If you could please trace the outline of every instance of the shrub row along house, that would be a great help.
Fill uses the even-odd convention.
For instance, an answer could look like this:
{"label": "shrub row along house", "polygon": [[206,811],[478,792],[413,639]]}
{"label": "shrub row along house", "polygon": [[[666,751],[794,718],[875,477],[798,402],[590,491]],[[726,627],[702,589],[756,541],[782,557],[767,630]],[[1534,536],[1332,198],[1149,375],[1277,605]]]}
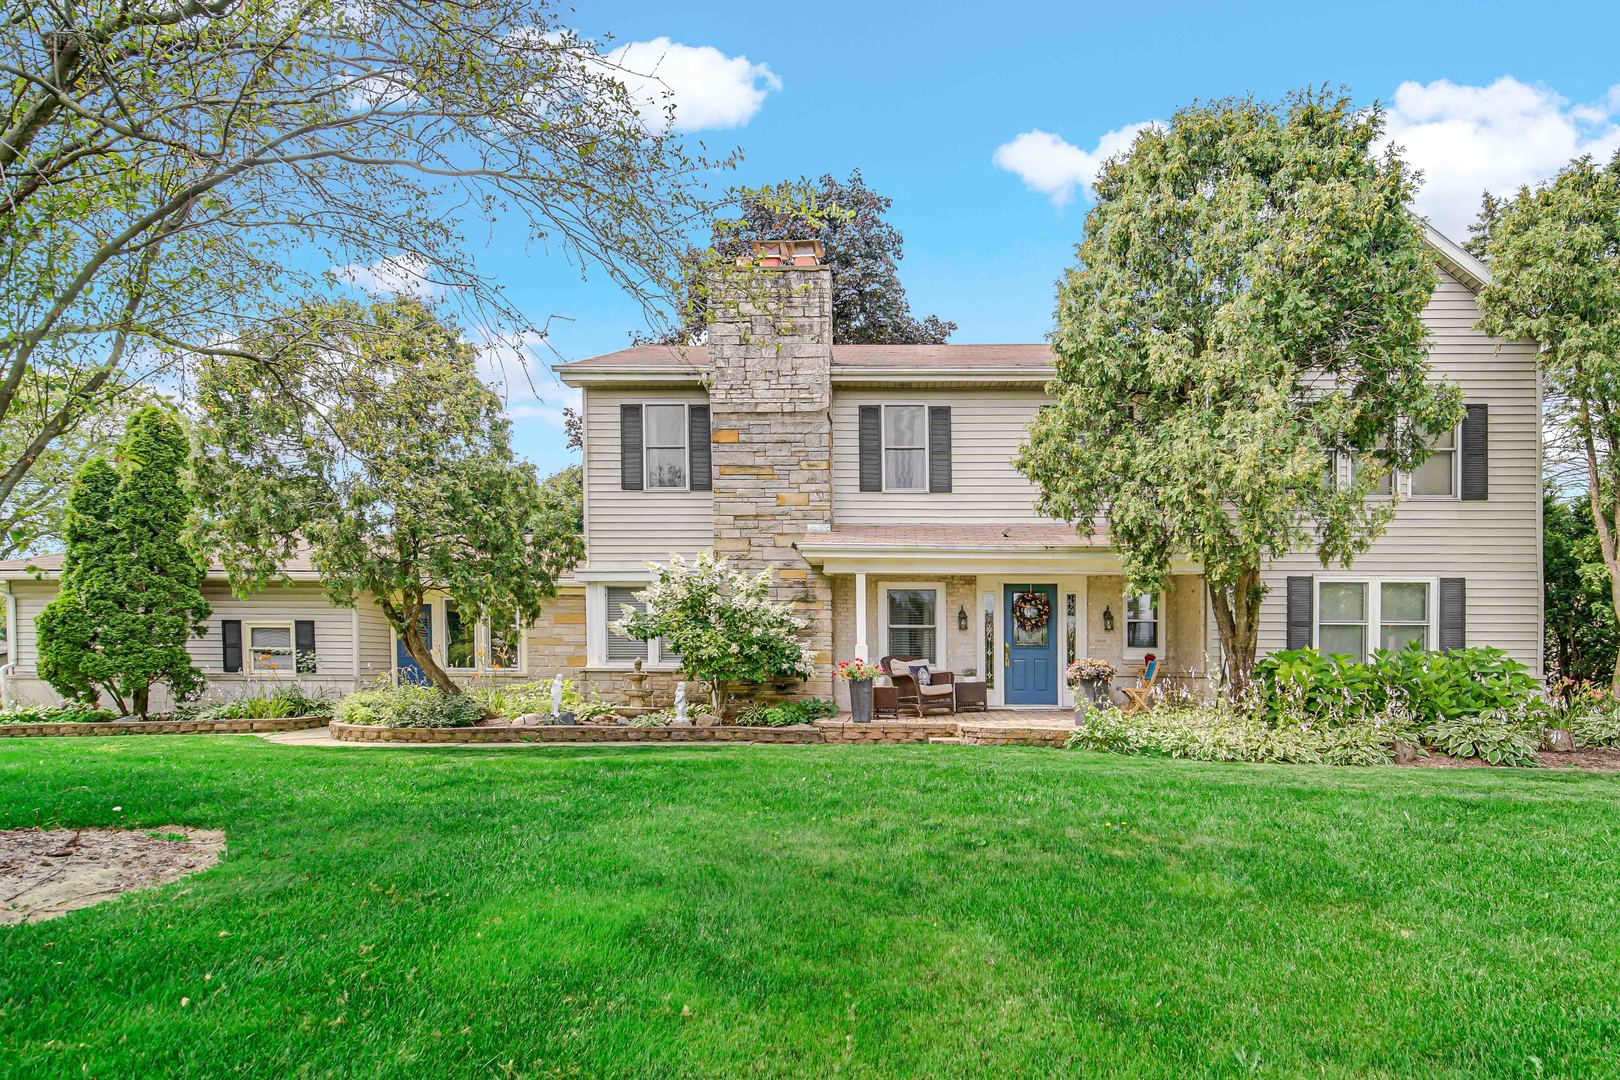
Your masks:
{"label": "shrub row along house", "polygon": [[[832,345],[831,277],[813,243],[762,246],[759,271],[716,303],[706,345],[643,345],[555,368],[583,396],[586,557],[537,624],[525,628],[470,625],[441,597],[426,619],[434,650],[457,678],[539,679],[560,671],[612,693],[639,661],[667,693],[680,661],[659,643],[621,638],[610,631],[648,577],[647,564],[711,548],[740,566],[774,573],[774,591],[802,615],[819,667],[806,692],[830,697],[835,657],[924,656],[936,667],[984,677],[991,706],[1071,706],[1062,672],[1076,656],[1107,658],[1126,672],[1152,653],[1169,676],[1198,686],[1217,665],[1218,640],[1197,564],[1179,562],[1162,593],[1127,595],[1119,557],[1101,530],[1087,535],[1036,513],[1036,491],[1011,463],[1055,368],[1046,345]],[[1477,330],[1476,292],[1491,279],[1482,263],[1431,229],[1440,282],[1426,311],[1433,376],[1461,388],[1467,416],[1417,471],[1392,477],[1402,501],[1391,526],[1349,570],[1327,568],[1305,551],[1266,568],[1260,651],[1311,645],[1361,658],[1376,647],[1495,645],[1540,674],[1542,648],[1540,394],[1534,343],[1497,341]],[[414,669],[372,602],[338,610],[324,601],[310,566],[288,566],[288,585],[234,600],[217,573],[207,587],[214,614],[191,650],[211,683],[296,676],[337,689]],[[12,700],[52,700],[36,673],[33,619],[52,595],[59,559],[0,562],[15,646],[5,685]]]}

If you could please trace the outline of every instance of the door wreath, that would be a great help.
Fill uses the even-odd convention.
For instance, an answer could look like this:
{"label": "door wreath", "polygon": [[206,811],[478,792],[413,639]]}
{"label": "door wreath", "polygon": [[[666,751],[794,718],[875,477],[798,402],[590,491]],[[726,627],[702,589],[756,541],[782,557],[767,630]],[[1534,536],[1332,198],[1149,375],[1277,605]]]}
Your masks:
{"label": "door wreath", "polygon": [[1013,607],[1013,615],[1017,628],[1027,633],[1033,633],[1045,629],[1048,625],[1051,613],[1051,602],[1045,594],[1040,592],[1017,593]]}

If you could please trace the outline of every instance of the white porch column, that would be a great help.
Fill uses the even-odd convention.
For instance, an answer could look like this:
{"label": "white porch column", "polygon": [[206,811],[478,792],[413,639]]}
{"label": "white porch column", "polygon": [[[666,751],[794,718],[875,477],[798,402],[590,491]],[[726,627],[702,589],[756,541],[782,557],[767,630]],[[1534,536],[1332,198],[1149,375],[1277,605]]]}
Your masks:
{"label": "white porch column", "polygon": [[854,576],[855,591],[854,598],[855,642],[854,650],[855,656],[867,660],[872,660],[868,653],[867,630],[867,576],[865,572],[856,572]]}

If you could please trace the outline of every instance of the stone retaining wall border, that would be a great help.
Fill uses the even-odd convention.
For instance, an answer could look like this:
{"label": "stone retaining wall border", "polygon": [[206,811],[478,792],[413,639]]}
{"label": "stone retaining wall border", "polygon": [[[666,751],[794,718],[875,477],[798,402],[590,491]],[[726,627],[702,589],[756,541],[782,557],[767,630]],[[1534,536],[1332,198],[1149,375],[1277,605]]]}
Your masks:
{"label": "stone retaining wall border", "polygon": [[820,743],[821,733],[807,725],[776,727],[744,726],[697,726],[633,727],[613,725],[566,725],[516,726],[505,725],[465,728],[393,728],[332,722],[329,729],[334,739],[346,742],[377,742],[419,744],[513,743],[520,742],[569,743],[688,743],[743,742],[782,744]]}
{"label": "stone retaining wall border", "polygon": [[51,736],[57,737],[156,734],[247,734],[292,731],[326,726],[328,720],[323,717],[289,717],[270,719],[131,721],[0,724],[0,738]]}

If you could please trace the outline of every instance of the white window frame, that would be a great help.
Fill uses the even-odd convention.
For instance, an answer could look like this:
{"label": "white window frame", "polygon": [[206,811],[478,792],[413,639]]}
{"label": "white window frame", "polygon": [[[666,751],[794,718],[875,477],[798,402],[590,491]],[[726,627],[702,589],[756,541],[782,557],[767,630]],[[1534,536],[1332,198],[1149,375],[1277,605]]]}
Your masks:
{"label": "white window frame", "polygon": [[[931,486],[931,467],[929,437],[929,412],[927,403],[913,402],[884,403],[881,407],[880,418],[880,467],[882,474],[882,490],[886,493],[927,494]],[[921,486],[912,488],[891,487],[888,482],[887,455],[891,447],[888,442],[887,434],[888,430],[887,417],[889,409],[913,408],[922,410],[922,441],[920,446],[896,446],[891,448],[898,450],[921,450],[924,458]]]}
{"label": "white window frame", "polygon": [[[1312,645],[1320,650],[1321,605],[1321,592],[1323,584],[1356,583],[1367,585],[1367,641],[1365,661],[1378,647],[1382,637],[1382,586],[1386,584],[1421,584],[1427,588],[1427,606],[1428,620],[1425,632],[1425,651],[1435,651],[1438,646],[1438,577],[1393,574],[1383,575],[1333,573],[1315,576],[1312,600]],[[1410,623],[1403,623],[1399,625],[1418,625]]]}
{"label": "white window frame", "polygon": [[1142,647],[1129,646],[1129,626],[1132,621],[1147,621],[1145,620],[1131,620],[1129,612],[1129,602],[1132,596],[1142,594],[1122,593],[1121,601],[1121,658],[1127,660],[1142,661],[1148,653],[1153,653],[1162,659],[1164,650],[1166,610],[1163,591],[1149,593],[1153,598],[1155,642],[1152,646]]}
{"label": "white window frame", "polygon": [[[691,401],[649,400],[639,403],[642,410],[642,447],[643,491],[662,492],[689,492],[691,488],[691,424],[690,415]],[[651,427],[647,412],[648,408],[680,408],[682,412],[682,429],[685,458],[684,476],[686,482],[680,486],[654,486],[651,482],[649,459],[651,449],[671,449],[675,447],[662,445],[654,448],[649,437]]]}
{"label": "white window frame", "polygon": [[[608,641],[606,597],[608,587],[642,590],[650,583],[644,580],[619,580],[593,583],[588,586],[586,594],[587,640],[587,667],[605,670],[633,670],[634,660],[609,660],[607,654]],[[644,670],[677,671],[681,662],[672,655],[666,657],[663,638],[647,641],[647,658],[643,664]]]}
{"label": "white window frame", "polygon": [[[296,626],[294,620],[242,620],[243,663],[242,674],[247,677],[264,678],[297,677],[297,641]],[[252,646],[252,631],[258,628],[286,629],[291,647],[290,657],[291,665],[289,670],[256,668],[253,658],[255,651]]]}
{"label": "white window frame", "polygon": [[1404,471],[1400,474],[1402,483],[1401,487],[1403,498],[1416,501],[1433,502],[1444,502],[1461,501],[1461,471],[1462,425],[1460,421],[1453,429],[1453,447],[1439,452],[1451,454],[1451,493],[1439,495],[1416,495],[1411,492],[1411,474]]}
{"label": "white window frame", "polygon": [[[1462,424],[1458,423],[1453,431],[1453,447],[1443,452],[1452,454],[1452,493],[1447,495],[1414,495],[1411,490],[1411,470],[1393,469],[1389,475],[1393,495],[1375,492],[1368,496],[1369,500],[1386,501],[1396,496],[1402,501],[1437,502],[1452,502],[1461,500],[1461,472]],[[1336,455],[1336,480],[1341,489],[1348,488],[1353,481],[1357,455],[1352,452],[1342,452]]]}
{"label": "white window frame", "polygon": [[920,581],[912,582],[894,581],[880,583],[877,591],[879,604],[877,612],[879,639],[879,656],[892,655],[893,651],[890,644],[889,595],[890,591],[910,591],[933,590],[935,595],[934,651],[936,658],[932,663],[938,669],[944,671],[950,670],[947,654],[948,634],[946,630],[948,615],[946,608],[948,600],[943,581]]}
{"label": "white window frame", "polygon": [[447,672],[455,674],[519,675],[527,672],[527,628],[514,616],[513,628],[517,635],[517,665],[510,667],[495,667],[490,662],[492,654],[491,624],[487,617],[481,618],[474,624],[474,666],[452,666],[448,659],[449,636],[448,632],[449,608],[453,601],[447,597],[439,597],[431,601],[435,606],[435,641],[434,654],[444,666]]}
{"label": "white window frame", "polygon": [[473,665],[465,667],[452,666],[448,659],[450,642],[448,633],[449,607],[453,602],[447,597],[441,597],[437,603],[436,621],[440,624],[435,630],[438,646],[434,651],[444,665],[447,672],[460,673],[473,673],[478,671],[481,654],[478,631],[479,623],[473,624]]}

